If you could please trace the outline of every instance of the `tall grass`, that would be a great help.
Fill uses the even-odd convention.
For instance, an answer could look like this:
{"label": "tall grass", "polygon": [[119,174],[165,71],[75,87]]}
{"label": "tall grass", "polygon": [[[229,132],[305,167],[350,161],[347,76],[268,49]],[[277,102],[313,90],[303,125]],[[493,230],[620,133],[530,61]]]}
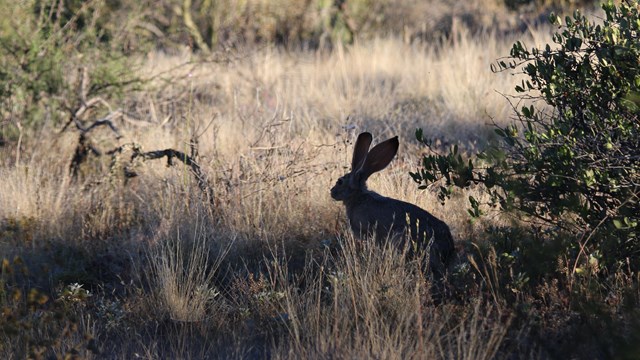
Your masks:
{"label": "tall grass", "polygon": [[[493,307],[476,300],[468,307],[449,305],[435,307],[431,302],[427,283],[417,265],[407,263],[404,256],[391,245],[379,246],[369,242],[363,242],[347,234],[341,241],[340,250],[336,256],[329,255],[310,285],[301,292],[284,287],[282,312],[287,315],[285,319],[279,318],[292,340],[278,347],[277,358],[300,356],[311,358],[335,357],[342,358],[364,357],[369,358],[443,358],[492,359],[501,347],[510,323],[500,318]],[[268,272],[275,283],[287,283],[287,272],[275,264]]]}
{"label": "tall grass", "polygon": [[[58,288],[79,282],[94,294],[64,316],[83,316],[87,323],[79,328],[94,337],[101,353],[96,357],[141,358],[447,358],[484,359],[506,357],[515,347],[525,355],[538,353],[538,345],[528,336],[518,348],[514,337],[527,333],[527,323],[512,321],[515,312],[504,300],[514,287],[502,286],[511,269],[500,262],[501,253],[469,267],[463,254],[450,283],[461,295],[437,307],[430,298],[428,279],[394,248],[355,239],[347,230],[344,208],[329,197],[330,186],[348,170],[354,138],[359,131],[370,130],[378,141],[399,134],[402,148],[390,167],[372,177],[370,187],[384,195],[411,201],[448,222],[460,249],[470,240],[481,241],[498,234],[481,235],[477,230],[504,219],[491,219],[472,223],[466,214],[466,193],[441,206],[432,191],[418,191],[407,173],[418,166],[423,148],[412,139],[415,127],[423,127],[440,150],[454,142],[465,142],[470,153],[483,146],[486,123],[506,121],[511,107],[499,93],[510,93],[515,79],[504,74],[490,74],[489,63],[507,52],[512,41],[489,33],[473,36],[461,30],[453,42],[442,45],[408,45],[393,37],[362,42],[329,53],[291,52],[273,48],[234,53],[230,63],[206,62],[184,73],[174,70],[166,83],[122,102],[131,118],[118,124],[125,137],[115,140],[107,130],[91,134],[93,142],[104,152],[122,144],[137,144],[145,151],[172,148],[189,153],[191,138],[199,139],[199,163],[213,190],[214,203],[206,202],[188,169],[175,160],[171,168],[161,161],[140,161],[132,166],[138,177],[124,178],[122,169],[130,163],[130,153],[90,158],[75,181],[68,174],[78,135],[47,130],[24,141],[20,162],[4,161],[0,170],[0,257],[19,255],[31,272],[16,278],[0,277],[6,289],[34,286],[54,298]],[[156,74],[192,60],[189,54],[170,56],[159,52],[148,55],[145,72]],[[549,302],[564,310],[568,305],[562,284],[547,289]],[[0,305],[19,309],[7,290],[0,294]],[[0,346],[1,355],[14,358],[14,348]],[[0,328],[0,339],[10,344],[13,336]],[[544,39],[547,33],[542,30],[534,38]],[[630,285],[620,280],[620,289]],[[31,334],[25,328],[18,336]],[[476,199],[483,190],[474,189]]]}
{"label": "tall grass", "polygon": [[216,254],[210,254],[214,250],[207,242],[216,240],[208,237],[211,232],[204,228],[200,216],[196,215],[194,220],[192,233],[183,234],[178,228],[176,235],[157,233],[155,243],[147,248],[150,267],[146,268],[151,290],[154,295],[155,307],[161,313],[166,313],[173,321],[190,322],[199,322],[206,321],[207,310],[220,294],[214,283],[215,277],[221,262],[224,258],[228,249],[228,245]]}
{"label": "tall grass", "polygon": [[[230,69],[225,65],[204,67],[192,74],[191,85],[195,94],[207,93],[216,95],[202,96],[201,106],[193,110],[205,120],[216,114],[214,122],[220,135],[218,151],[245,151],[261,133],[265,124],[269,123],[278,137],[286,139],[304,139],[311,135],[320,142],[340,133],[340,126],[355,124],[386,135],[397,131],[409,139],[416,126],[423,126],[428,133],[441,138],[452,135],[461,140],[478,140],[476,132],[493,119],[499,122],[508,118],[511,108],[501,95],[512,93],[513,83],[518,80],[506,74],[493,74],[489,69],[491,62],[509,52],[511,39],[497,39],[496,35],[488,33],[475,37],[461,31],[456,42],[445,46],[434,45],[408,46],[395,39],[378,39],[346,48],[340,47],[328,55],[319,53],[292,53],[272,48],[253,53],[237,55],[240,59]],[[180,60],[157,55],[150,62],[154,69],[167,69]]]}

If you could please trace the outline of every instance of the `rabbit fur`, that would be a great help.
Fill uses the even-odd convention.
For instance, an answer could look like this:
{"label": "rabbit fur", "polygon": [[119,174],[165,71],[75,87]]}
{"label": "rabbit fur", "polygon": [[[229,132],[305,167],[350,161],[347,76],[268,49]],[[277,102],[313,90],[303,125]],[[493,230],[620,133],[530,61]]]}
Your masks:
{"label": "rabbit fur", "polygon": [[374,235],[379,241],[388,239],[399,246],[407,245],[405,240],[409,237],[413,243],[409,247],[409,251],[412,255],[415,249],[429,250],[429,269],[438,281],[443,278],[455,252],[453,240],[450,230],[446,223],[416,205],[384,196],[367,189],[366,181],[373,173],[383,170],[392,160],[398,151],[399,143],[397,136],[380,143],[369,150],[372,140],[372,134],[363,131],[358,137],[354,146],[354,150],[350,172],[339,178],[331,190],[331,195],[333,199],[344,203],[351,228],[355,235],[359,237]]}

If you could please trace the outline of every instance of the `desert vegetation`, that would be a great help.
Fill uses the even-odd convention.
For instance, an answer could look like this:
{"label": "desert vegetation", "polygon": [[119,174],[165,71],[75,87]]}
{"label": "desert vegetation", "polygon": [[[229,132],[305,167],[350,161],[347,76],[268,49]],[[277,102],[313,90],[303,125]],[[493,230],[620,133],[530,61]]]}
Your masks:
{"label": "desert vegetation", "polygon": [[[0,3],[0,247],[0,353],[3,358],[415,358],[419,359],[568,358],[636,358],[640,351],[639,132],[638,111],[640,18],[637,2],[598,4],[570,1],[343,1],[190,1],[131,2],[46,0]],[[330,199],[329,188],[349,169],[354,139],[362,131],[372,132],[376,142],[398,135],[401,147],[391,166],[369,178],[369,186],[381,194],[414,203],[447,222],[453,233],[457,254],[445,280],[446,296],[435,301],[430,292],[432,279],[420,270],[420,259],[405,257],[401,248],[353,237],[342,205]]]}

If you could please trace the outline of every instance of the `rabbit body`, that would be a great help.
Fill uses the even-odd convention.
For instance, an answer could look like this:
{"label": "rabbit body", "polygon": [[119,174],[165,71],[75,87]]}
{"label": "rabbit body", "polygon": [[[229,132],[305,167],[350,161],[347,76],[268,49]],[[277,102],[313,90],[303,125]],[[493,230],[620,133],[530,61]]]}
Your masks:
{"label": "rabbit body", "polygon": [[381,170],[388,165],[396,154],[399,145],[397,136],[379,144],[369,151],[369,147],[372,138],[369,133],[361,133],[355,145],[354,154],[352,165],[352,171],[339,179],[331,190],[332,198],[344,203],[351,228],[356,236],[375,235],[378,241],[389,240],[400,247],[407,245],[404,241],[409,237],[413,242],[408,250],[411,255],[414,249],[429,250],[429,270],[438,278],[442,278],[455,252],[453,240],[449,228],[446,223],[416,205],[399,200],[383,196],[366,188],[366,181],[371,174]]}

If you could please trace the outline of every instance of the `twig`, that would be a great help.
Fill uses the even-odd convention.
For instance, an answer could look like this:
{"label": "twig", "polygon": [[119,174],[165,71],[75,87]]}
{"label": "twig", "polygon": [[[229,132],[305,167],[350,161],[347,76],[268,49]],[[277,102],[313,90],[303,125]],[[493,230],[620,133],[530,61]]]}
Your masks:
{"label": "twig", "polygon": [[102,156],[101,152],[93,146],[90,141],[88,141],[86,136],[84,132],[80,134],[78,144],[73,157],[70,166],[70,170],[73,179],[76,179],[77,177],[80,165],[84,162],[90,153],[94,154],[96,156]]}
{"label": "twig", "polygon": [[87,134],[93,129],[100,126],[108,126],[116,135],[116,139],[122,138],[122,136],[117,128],[110,119],[122,114],[120,110],[116,110],[105,117],[96,121],[86,128],[82,126],[79,121],[75,121],[75,125],[80,131],[80,135],[76,149],[69,168],[72,175],[73,179],[77,178],[79,167],[87,158],[90,153],[94,154],[96,156],[101,156],[102,154],[87,138]]}
{"label": "twig", "polygon": [[110,104],[100,97],[95,97],[86,101],[82,101],[82,105],[75,110],[71,111],[71,115],[69,119],[65,124],[61,130],[60,133],[64,132],[68,127],[71,123],[75,123],[76,126],[80,129],[82,129],[79,118],[88,110],[98,104],[103,104],[108,110],[112,112]]}
{"label": "twig", "polygon": [[16,166],[18,166],[20,161],[20,154],[21,144],[23,136],[23,129],[20,121],[17,121],[16,124],[17,129],[18,127],[19,135],[16,150],[16,158],[15,162]]}
{"label": "twig", "polygon": [[[172,166],[174,157],[186,165],[190,167],[191,171],[195,178],[200,189],[204,194],[212,205],[214,204],[214,198],[212,189],[208,181],[206,176],[202,171],[198,163],[191,157],[182,152],[172,149],[168,149],[145,152],[140,151],[139,147],[134,147],[134,153],[131,158],[132,162],[136,157],[141,157],[145,160],[150,160],[159,159],[165,157],[167,158],[167,166]],[[191,151],[197,153],[197,151]]]}
{"label": "twig", "polygon": [[[589,261],[589,257],[586,253],[585,249],[588,242],[594,235],[599,228],[611,217],[608,213],[595,227],[589,234],[589,235],[584,242],[579,242],[580,247],[578,255],[576,257],[571,273],[572,275],[576,273],[580,256],[583,255],[585,256],[587,262]],[[628,198],[628,199],[615,208],[613,211],[616,212],[625,205],[630,202],[632,198]],[[570,288],[574,287],[573,286],[573,277],[571,280]]]}
{"label": "twig", "polygon": [[102,119],[97,120],[88,127],[84,128],[80,123],[76,123],[77,128],[84,134],[88,133],[88,132],[97,127],[107,125],[116,135],[116,139],[122,138],[122,136],[117,128],[111,120],[118,116],[122,116],[122,113],[119,109],[110,113]]}
{"label": "twig", "polygon": [[191,15],[191,8],[192,0],[183,0],[182,9],[182,14],[183,22],[188,31],[199,48],[206,53],[210,53],[209,47],[204,40],[193,19]]}

